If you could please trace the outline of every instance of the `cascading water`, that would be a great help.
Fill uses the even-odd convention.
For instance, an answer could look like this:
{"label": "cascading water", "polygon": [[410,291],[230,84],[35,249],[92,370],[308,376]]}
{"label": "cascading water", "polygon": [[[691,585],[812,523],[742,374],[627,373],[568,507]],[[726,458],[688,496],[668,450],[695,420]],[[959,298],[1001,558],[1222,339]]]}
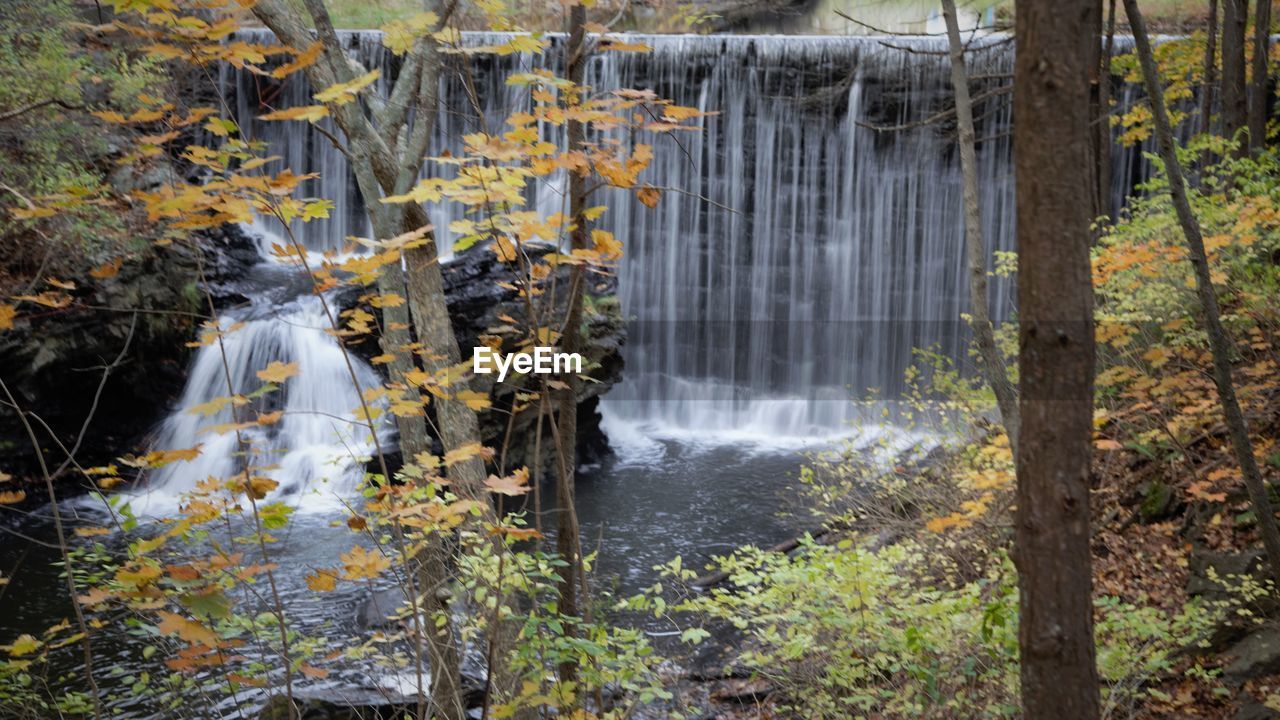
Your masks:
{"label": "cascading water", "polygon": [[[630,321],[626,379],[604,401],[610,432],[697,438],[812,439],[845,433],[861,409],[851,400],[874,388],[883,399],[896,396],[916,348],[933,349],[965,366],[967,296],[958,160],[949,120],[950,82],[941,39],[750,36],[640,36],[653,52],[593,55],[587,82],[600,91],[636,87],[705,112],[693,132],[662,138],[630,138],[655,145],[648,179],[663,186],[662,203],[651,210],[628,191],[610,190],[602,223],[627,244],[619,279],[622,306]],[[223,319],[248,323],[228,339],[225,364],[216,345],[201,350],[179,409],[162,427],[160,448],[204,447],[199,460],[154,473],[148,492],[166,503],[204,477],[228,475],[246,461],[233,434],[210,434],[207,428],[230,421],[230,409],[205,418],[189,414],[191,408],[226,394],[228,369],[236,394],[254,390],[254,372],[273,360],[304,362],[304,371],[283,388],[284,421],[253,438],[275,465],[280,495],[349,489],[359,478],[358,458],[372,448],[351,421],[358,400],[336,341],[324,334],[319,301],[298,290],[283,304],[277,294],[258,293],[254,304]],[[291,228],[311,251],[341,251],[351,235],[368,236],[368,219],[346,159],[332,143],[333,126],[257,121],[266,110],[309,104],[313,91],[299,75],[282,81],[227,67],[221,82],[245,135],[264,142],[295,173],[317,173],[300,194],[334,201],[330,219]],[[988,252],[1012,248],[1013,223],[1009,86],[1013,52],[1007,37],[994,36],[974,42],[969,61],[978,111],[978,174]],[[530,108],[529,90],[504,82],[511,71],[559,63],[556,47],[543,55],[457,59],[441,79],[441,103],[430,153],[459,152],[464,134],[500,130],[509,113]],[[376,32],[341,33],[351,57],[383,72],[377,90],[385,93],[399,66]],[[1140,153],[1115,150],[1114,206],[1148,168]],[[529,204],[548,214],[564,209],[563,180],[554,178],[531,189]],[[443,253],[449,254],[457,209],[433,204],[431,212]],[[1008,317],[1012,303],[1010,282],[996,277],[991,284],[993,317]],[[374,372],[354,358],[360,385],[376,383]],[[506,35],[470,34],[467,44],[501,43]],[[264,254],[280,224],[263,218]],[[246,41],[271,43],[268,31],[246,31]],[[429,164],[425,173],[449,174],[450,164]],[[465,86],[475,87],[478,113]],[[558,129],[542,127],[553,141]]]}
{"label": "cascading water", "polygon": [[[893,40],[908,52],[875,38],[739,36],[640,36],[652,53],[606,53],[593,57],[587,82],[599,90],[641,88],[708,113],[691,133],[653,140],[655,157],[646,177],[666,188],[661,205],[648,209],[629,192],[611,191],[602,223],[627,244],[619,280],[622,305],[630,319],[627,378],[604,402],[611,419],[684,433],[809,437],[843,432],[857,409],[850,399],[873,387],[889,398],[898,392],[915,348],[933,348],[964,363],[966,289],[963,261],[958,158],[946,122],[884,133],[871,126],[909,125],[944,110],[950,103],[949,73],[938,39]],[[283,166],[321,175],[305,193],[337,201],[332,220],[314,247],[339,248],[348,234],[364,234],[367,225],[344,158],[321,132],[303,123],[260,123],[253,119],[269,109],[309,103],[312,90],[296,77],[277,85],[257,74],[229,69],[223,79],[243,127],[283,156]],[[978,42],[969,62],[980,104],[978,161],[988,250],[1011,248],[1013,211],[1008,76],[1012,69],[1012,44],[995,37]],[[483,112],[473,112],[455,66],[441,81],[442,102],[431,152],[459,151],[462,135],[486,128],[496,132],[510,112],[529,107],[528,90],[504,84],[508,70],[558,63],[558,50],[542,56],[481,57],[468,66]],[[383,47],[377,32],[344,33],[349,52],[366,66],[382,68],[384,83],[395,76],[398,60]],[[554,181],[538,186],[529,202],[548,213],[562,208],[561,186]],[[992,282],[993,316],[1006,318],[1011,308],[1011,285],[999,277]],[[431,208],[442,248],[449,248],[451,208]],[[246,33],[252,42],[271,42],[269,32]],[[490,35],[473,35],[467,43],[494,43]]]}
{"label": "cascading water", "polygon": [[[129,492],[134,511],[155,514],[172,512],[198,483],[210,477],[226,481],[252,467],[252,474],[273,479],[279,484],[267,498],[307,510],[333,510],[350,500],[364,476],[364,459],[374,453],[377,447],[363,419],[359,390],[380,386],[381,379],[359,356],[347,355],[326,329],[333,327],[323,298],[310,294],[304,278],[291,268],[264,260],[244,283],[251,304],[225,313],[218,320],[224,338],[201,347],[194,358],[179,405],[160,428],[154,445],[167,451],[199,447],[200,453],[193,460],[173,462],[151,473],[144,483]],[[263,389],[266,382],[256,375],[274,362],[299,365],[296,374],[280,382],[277,390]],[[229,428],[234,423],[280,412],[276,421],[238,429]],[[249,401],[244,406],[209,405],[236,394]],[[390,442],[389,428],[381,428],[381,442]]]}

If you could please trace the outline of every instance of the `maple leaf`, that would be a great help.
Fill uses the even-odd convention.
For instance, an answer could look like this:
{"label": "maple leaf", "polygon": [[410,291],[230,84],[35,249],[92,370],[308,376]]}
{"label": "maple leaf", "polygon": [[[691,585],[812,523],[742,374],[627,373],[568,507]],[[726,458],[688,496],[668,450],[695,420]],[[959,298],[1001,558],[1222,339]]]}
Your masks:
{"label": "maple leaf", "polygon": [[286,363],[282,363],[278,361],[272,361],[264,370],[256,371],[256,376],[260,379],[266,382],[279,383],[297,374],[299,362]]}
{"label": "maple leaf", "polygon": [[263,500],[272,491],[278,487],[278,481],[266,477],[258,476],[252,476],[248,481],[246,490],[255,500]]}
{"label": "maple leaf", "polygon": [[348,103],[354,100],[360,91],[372,84],[380,77],[381,73],[380,69],[375,69],[350,81],[333,85],[314,95],[315,99],[320,102],[341,105]]}
{"label": "maple leaf", "polygon": [[527,468],[521,468],[510,475],[500,478],[491,474],[485,481],[485,486],[492,492],[509,496],[516,496],[528,493],[532,488],[528,485],[529,473]]}
{"label": "maple leaf", "polygon": [[6,491],[0,492],[0,505],[14,504],[22,502],[26,497],[25,491],[19,490],[15,491]]}
{"label": "maple leaf", "polygon": [[315,679],[323,679],[329,676],[329,671],[311,666],[304,663],[300,666],[299,670],[304,676]]}
{"label": "maple leaf", "polygon": [[330,111],[326,106],[320,105],[301,106],[270,112],[258,118],[265,121],[281,121],[300,120],[314,123],[328,116]]}
{"label": "maple leaf", "polygon": [[135,569],[122,569],[118,571],[115,576],[118,581],[135,586],[141,586],[146,585],[157,579],[161,576],[161,571],[159,567],[148,564],[134,565]]}
{"label": "maple leaf", "polygon": [[637,197],[641,203],[650,208],[656,208],[661,198],[661,191],[654,187],[647,185],[637,189]]}
{"label": "maple leaf", "polygon": [[297,71],[305,68],[315,63],[322,51],[324,45],[319,41],[315,41],[304,50],[300,51],[289,50],[296,52],[295,59],[282,65],[271,72],[271,76],[275,78],[283,78]]}
{"label": "maple leaf", "polygon": [[22,634],[7,648],[10,655],[17,657],[31,654],[40,648],[43,644],[37,639],[29,634]]}
{"label": "maple leaf", "polygon": [[117,258],[93,269],[89,271],[89,275],[96,279],[108,279],[116,276],[119,272],[123,261],[121,258]]}
{"label": "maple leaf", "polygon": [[490,407],[491,403],[487,394],[472,390],[466,389],[458,391],[455,395],[455,399],[462,401],[473,410],[481,410]]}
{"label": "maple leaf", "polygon": [[27,295],[15,296],[14,299],[26,301],[52,308],[59,309],[70,305],[72,301],[71,297],[61,293],[49,292],[44,292],[37,295]]}
{"label": "maple leaf", "polygon": [[376,552],[370,552],[359,546],[355,546],[350,552],[339,555],[343,565],[343,577],[350,580],[375,579],[382,572],[389,568],[391,564],[390,560]]}
{"label": "maple leaf", "polygon": [[501,533],[514,540],[519,541],[543,537],[541,533],[534,528],[524,528],[508,526],[503,526],[496,529]]}
{"label": "maple leaf", "polygon": [[217,635],[203,624],[168,611],[161,611],[157,614],[162,619],[157,628],[160,633],[166,635],[174,635],[191,644],[213,647],[217,645],[218,639]]}
{"label": "maple leaf", "polygon": [[336,589],[336,585],[337,575],[335,571],[327,569],[320,569],[306,576],[306,583],[308,588],[316,592],[330,592]]}
{"label": "maple leaf", "polygon": [[653,48],[643,43],[625,42],[610,38],[601,40],[599,47],[599,51],[606,52],[610,51],[621,52],[648,53],[652,52]]}
{"label": "maple leaf", "polygon": [[6,330],[14,328],[14,319],[16,315],[16,309],[13,305],[7,304],[0,304],[0,330]]}

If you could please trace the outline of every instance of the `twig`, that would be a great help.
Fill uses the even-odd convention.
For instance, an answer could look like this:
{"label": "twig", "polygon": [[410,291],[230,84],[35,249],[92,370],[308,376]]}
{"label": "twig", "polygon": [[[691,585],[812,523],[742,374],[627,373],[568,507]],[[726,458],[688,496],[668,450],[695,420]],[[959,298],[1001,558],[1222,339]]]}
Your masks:
{"label": "twig", "polygon": [[[922,120],[891,126],[884,126],[855,121],[858,126],[878,132],[897,132],[925,126],[939,122],[955,114],[955,108],[951,107]],[[994,89],[975,94],[972,99],[977,102],[999,95],[1007,94],[1013,91],[1013,85],[1004,85]]]}
{"label": "twig", "polygon": [[37,101],[8,111],[0,112],[0,122],[8,121],[13,118],[34,110],[50,105],[57,105],[65,109],[72,110],[84,110],[84,106],[72,104],[55,98],[51,98],[40,101]]}
{"label": "twig", "polygon": [[93,672],[93,654],[89,632],[89,627],[79,600],[79,595],[71,556],[68,547],[60,510],[57,504],[56,491],[37,437],[26,415],[5,383],[0,378],[0,387],[10,404],[14,407],[16,415],[23,426],[35,452],[44,480],[52,512],[70,600],[80,629],[85,677],[90,688],[93,701],[95,718],[102,718],[102,706],[99,689]]}

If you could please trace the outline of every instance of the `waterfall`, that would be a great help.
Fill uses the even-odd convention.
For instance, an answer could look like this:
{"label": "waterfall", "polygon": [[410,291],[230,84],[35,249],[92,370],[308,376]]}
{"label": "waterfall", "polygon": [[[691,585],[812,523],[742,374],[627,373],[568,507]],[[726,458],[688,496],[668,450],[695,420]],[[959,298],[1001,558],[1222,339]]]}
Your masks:
{"label": "waterfall", "polygon": [[[172,513],[201,482],[213,478],[226,483],[245,473],[270,478],[279,484],[265,499],[309,510],[333,510],[349,500],[364,477],[364,460],[377,449],[368,427],[362,423],[361,397],[352,381],[353,371],[360,390],[381,386],[381,379],[359,356],[348,356],[327,330],[332,327],[325,303],[333,300],[311,294],[305,277],[293,268],[264,260],[245,281],[244,291],[252,302],[224,313],[217,321],[224,334],[222,341],[202,345],[195,355],[178,406],[159,428],[153,446],[167,451],[200,447],[193,460],[173,462],[149,473],[145,481],[126,494],[135,512],[153,514]],[[256,374],[273,362],[298,364],[298,371],[272,391]],[[237,429],[228,426],[279,412],[276,422]],[[234,395],[244,396],[248,403],[235,408],[228,404],[215,409],[208,403]],[[388,426],[378,429],[383,446],[395,439]]]}
{"label": "waterfall", "polygon": [[[641,88],[708,113],[693,132],[649,140],[656,154],[646,177],[668,189],[656,210],[645,207],[630,192],[610,191],[602,224],[623,240],[628,252],[618,271],[621,303],[630,320],[626,378],[605,400],[605,412],[617,419],[675,431],[808,436],[841,432],[856,411],[850,400],[873,388],[889,398],[900,392],[914,348],[932,348],[966,366],[963,314],[967,305],[958,157],[947,121],[896,132],[880,132],[870,126],[906,125],[943,111],[950,103],[949,71],[940,39],[689,35],[636,37],[654,48],[650,54],[606,53],[592,57],[587,83],[599,89]],[[275,84],[259,75],[227,68],[223,82],[243,128],[284,158],[281,166],[322,176],[304,194],[335,199],[337,207],[317,247],[340,248],[346,235],[367,233],[367,224],[345,160],[321,131],[301,123],[263,123],[254,119],[268,109],[308,103],[312,91],[299,76]],[[979,172],[988,250],[1012,247],[1013,209],[1009,95],[1001,90],[1012,70],[1012,44],[995,37],[979,41],[969,60],[975,93],[993,96],[978,106]],[[545,56],[480,57],[445,73],[431,153],[459,150],[462,136],[481,128],[499,129],[508,113],[529,107],[528,90],[504,84],[511,69],[559,65],[559,37]],[[376,31],[343,33],[348,51],[365,65],[382,69],[383,91],[398,69],[398,60],[383,47]],[[553,179],[532,191],[529,204],[549,212],[563,207],[561,184]],[[1011,310],[1011,284],[997,277],[992,284],[992,315],[1006,318]],[[453,240],[447,229],[457,210],[430,208],[445,252]],[[483,112],[473,112],[460,79],[465,69],[475,84]],[[475,33],[467,43],[493,43],[502,37]],[[246,32],[249,41],[271,42],[268,31]],[[449,173],[448,167],[427,167],[426,173]]]}

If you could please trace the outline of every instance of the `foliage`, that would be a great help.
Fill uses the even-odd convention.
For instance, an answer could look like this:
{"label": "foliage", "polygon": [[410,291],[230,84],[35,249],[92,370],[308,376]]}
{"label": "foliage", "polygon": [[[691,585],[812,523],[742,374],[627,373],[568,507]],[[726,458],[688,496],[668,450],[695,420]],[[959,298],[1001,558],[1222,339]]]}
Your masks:
{"label": "foliage", "polygon": [[[111,135],[88,113],[96,108],[129,114],[141,108],[146,98],[164,93],[157,89],[166,77],[156,62],[138,55],[128,43],[100,46],[74,25],[78,13],[69,0],[54,0],[46,4],[10,3],[0,9],[0,23],[6,28],[0,36],[0,113],[18,113],[0,122],[0,177],[5,178],[0,207],[16,212],[16,220],[7,210],[0,219],[0,240],[8,252],[7,267],[22,273],[22,265],[40,263],[29,246],[57,247],[44,267],[57,277],[86,270],[70,262],[77,259],[96,264],[123,248],[139,248],[121,216],[122,201],[107,182],[121,153]],[[22,215],[34,197],[55,195],[75,199],[76,211],[45,217]],[[30,242],[34,227],[41,242]]]}
{"label": "foliage", "polygon": [[[1105,363],[1097,378],[1102,407],[1097,419],[1107,437],[1098,444],[1106,450],[1126,446],[1148,456],[1186,463],[1188,447],[1221,420],[1209,368],[1207,340],[1196,319],[1199,313],[1190,266],[1162,176],[1147,185],[1147,194],[1134,200],[1126,220],[1110,229],[1094,252],[1095,280],[1098,297],[1098,335]],[[1226,325],[1236,340],[1240,359],[1237,388],[1246,414],[1264,413],[1271,381],[1276,371],[1274,348],[1280,321],[1274,299],[1280,294],[1280,268],[1271,260],[1280,249],[1280,185],[1277,181],[1277,156],[1272,150],[1247,159],[1227,159],[1205,172],[1203,183],[1190,194],[1194,209],[1203,227],[1212,275]],[[1219,499],[1233,473],[1210,473],[1188,489],[1194,498]],[[1259,450],[1266,458],[1273,450],[1273,440],[1259,438]],[[1193,143],[1187,152],[1197,153],[1202,145]]]}
{"label": "foliage", "polygon": [[[807,540],[795,556],[749,549],[719,560],[733,587],[693,597],[678,607],[710,619],[726,621],[745,634],[747,651],[738,658],[753,674],[770,681],[781,695],[780,710],[806,718],[888,717],[1017,717],[1018,597],[1013,566],[1003,552],[994,553],[983,572],[969,580],[955,580],[958,568],[937,559],[928,546],[907,541],[874,551],[848,538],[831,547]],[[1193,605],[1178,613],[1135,607],[1111,598],[1099,598],[1097,633],[1100,672],[1106,683],[1106,703],[1114,708],[1145,698],[1147,683],[1176,673],[1174,659],[1185,638],[1202,633],[1212,617]]]}

